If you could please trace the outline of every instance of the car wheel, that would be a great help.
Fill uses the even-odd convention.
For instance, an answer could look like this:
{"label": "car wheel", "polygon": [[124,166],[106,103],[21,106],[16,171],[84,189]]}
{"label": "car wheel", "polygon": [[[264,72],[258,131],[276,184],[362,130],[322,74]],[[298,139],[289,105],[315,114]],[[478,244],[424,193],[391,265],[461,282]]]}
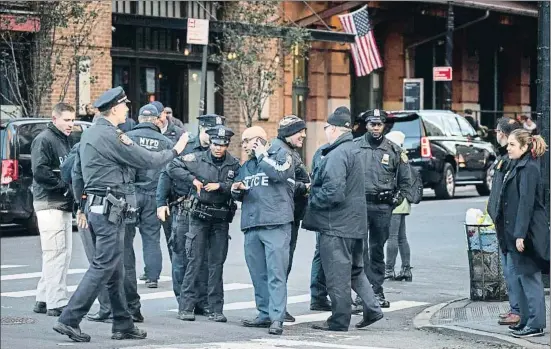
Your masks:
{"label": "car wheel", "polygon": [[436,185],[434,189],[436,198],[441,199],[453,199],[455,192],[455,173],[453,168],[450,163],[445,163],[443,171],[443,176],[440,182]]}
{"label": "car wheel", "polygon": [[33,212],[31,216],[27,219],[25,226],[25,227],[27,231],[30,235],[39,235],[40,233],[39,231],[37,218],[35,212]]}
{"label": "car wheel", "polygon": [[484,196],[488,196],[490,193],[492,185],[493,171],[493,169],[490,165],[486,171],[485,175],[484,182],[483,184],[476,185],[476,189],[479,195]]}

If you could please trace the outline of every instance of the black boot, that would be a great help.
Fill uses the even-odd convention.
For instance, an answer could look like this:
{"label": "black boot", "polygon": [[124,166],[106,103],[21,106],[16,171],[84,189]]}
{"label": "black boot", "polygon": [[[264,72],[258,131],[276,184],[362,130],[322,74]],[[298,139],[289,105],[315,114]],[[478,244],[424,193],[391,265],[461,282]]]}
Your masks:
{"label": "black boot", "polygon": [[384,293],[380,292],[382,293],[376,293],[375,296],[378,301],[381,308],[389,308],[390,306],[390,302],[385,299]]}
{"label": "black boot", "polygon": [[392,280],[396,279],[396,277],[394,269],[386,269],[384,278],[385,280],[389,279]]}
{"label": "black boot", "polygon": [[400,272],[395,278],[396,281],[401,281],[412,282],[412,278],[411,267],[402,267],[402,268]]}

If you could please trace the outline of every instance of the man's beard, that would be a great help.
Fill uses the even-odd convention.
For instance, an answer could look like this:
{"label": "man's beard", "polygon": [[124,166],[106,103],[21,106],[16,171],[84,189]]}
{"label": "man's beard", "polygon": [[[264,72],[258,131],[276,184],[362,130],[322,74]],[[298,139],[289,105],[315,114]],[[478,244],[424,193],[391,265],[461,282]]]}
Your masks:
{"label": "man's beard", "polygon": [[383,136],[383,132],[377,132],[369,131],[369,132],[371,136],[372,137],[377,140],[380,140]]}

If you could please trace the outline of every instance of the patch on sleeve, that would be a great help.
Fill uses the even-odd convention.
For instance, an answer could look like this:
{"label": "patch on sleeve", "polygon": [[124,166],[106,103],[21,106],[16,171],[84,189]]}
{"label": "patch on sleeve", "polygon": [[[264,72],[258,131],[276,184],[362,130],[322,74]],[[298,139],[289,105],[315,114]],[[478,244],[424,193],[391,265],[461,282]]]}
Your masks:
{"label": "patch on sleeve", "polygon": [[124,133],[120,133],[118,137],[120,141],[124,144],[128,146],[133,144],[133,141]]}
{"label": "patch on sleeve", "polygon": [[190,154],[188,154],[182,157],[182,160],[187,162],[194,161],[195,161],[196,158],[194,154],[192,153]]}
{"label": "patch on sleeve", "polygon": [[402,152],[400,158],[401,156],[401,161],[406,164],[408,163],[408,157],[406,153],[407,152]]}

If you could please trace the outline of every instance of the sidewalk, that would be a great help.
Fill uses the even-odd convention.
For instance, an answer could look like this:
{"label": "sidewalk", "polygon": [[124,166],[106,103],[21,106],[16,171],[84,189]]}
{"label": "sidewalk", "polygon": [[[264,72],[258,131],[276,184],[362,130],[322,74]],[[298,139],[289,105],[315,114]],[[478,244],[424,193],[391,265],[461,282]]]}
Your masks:
{"label": "sidewalk", "polygon": [[[522,339],[518,339],[511,336],[507,326],[501,326],[497,324],[499,314],[509,311],[508,302],[474,302],[469,299],[459,299],[451,302],[439,304],[426,309],[414,319],[414,324],[416,328],[421,329],[441,328],[466,333],[490,337],[506,341],[520,346],[526,348],[549,348],[550,332],[551,325],[547,323],[547,328],[544,336]],[[549,319],[549,296],[546,296],[546,303],[547,319]]]}

